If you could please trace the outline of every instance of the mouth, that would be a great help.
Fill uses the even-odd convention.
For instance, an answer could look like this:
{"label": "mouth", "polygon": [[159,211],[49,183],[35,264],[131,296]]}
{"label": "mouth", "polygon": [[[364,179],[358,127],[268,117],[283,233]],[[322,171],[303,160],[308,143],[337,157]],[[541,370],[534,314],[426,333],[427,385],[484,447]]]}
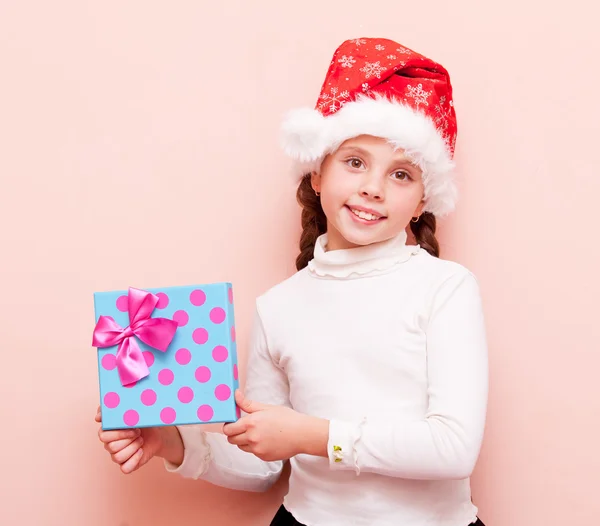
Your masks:
{"label": "mouth", "polygon": [[361,207],[353,207],[345,204],[353,219],[363,224],[373,224],[378,223],[386,219],[386,217],[373,210],[368,210]]}

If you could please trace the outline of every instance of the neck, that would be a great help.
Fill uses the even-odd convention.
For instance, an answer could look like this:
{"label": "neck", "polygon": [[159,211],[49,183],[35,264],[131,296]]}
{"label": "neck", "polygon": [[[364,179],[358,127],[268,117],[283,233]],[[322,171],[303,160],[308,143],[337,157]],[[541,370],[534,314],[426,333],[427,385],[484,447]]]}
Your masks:
{"label": "neck", "polygon": [[404,231],[394,237],[383,241],[360,246],[334,243],[330,242],[329,234],[324,234],[317,239],[314,252],[314,257],[308,264],[309,270],[312,274],[322,277],[344,278],[351,277],[358,277],[388,271],[401,262],[407,261],[411,256],[419,253],[420,247],[416,245],[406,245],[407,235]]}

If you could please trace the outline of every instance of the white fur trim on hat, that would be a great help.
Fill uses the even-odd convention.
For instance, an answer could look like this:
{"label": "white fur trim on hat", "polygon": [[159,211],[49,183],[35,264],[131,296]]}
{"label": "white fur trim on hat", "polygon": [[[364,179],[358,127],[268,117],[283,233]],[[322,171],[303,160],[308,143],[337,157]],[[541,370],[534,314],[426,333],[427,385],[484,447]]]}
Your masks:
{"label": "white fur trim on hat", "polygon": [[334,152],[348,139],[362,135],[369,135],[387,139],[394,147],[403,149],[405,153],[423,172],[425,210],[437,216],[443,216],[453,211],[457,198],[457,192],[454,180],[454,165],[446,143],[431,120],[423,114],[400,102],[380,96],[375,97],[359,96],[356,101],[347,102],[335,113],[325,117],[317,109],[303,108],[289,111],[282,125],[282,148],[295,162],[294,173],[298,180],[307,173],[318,170],[324,157]]}

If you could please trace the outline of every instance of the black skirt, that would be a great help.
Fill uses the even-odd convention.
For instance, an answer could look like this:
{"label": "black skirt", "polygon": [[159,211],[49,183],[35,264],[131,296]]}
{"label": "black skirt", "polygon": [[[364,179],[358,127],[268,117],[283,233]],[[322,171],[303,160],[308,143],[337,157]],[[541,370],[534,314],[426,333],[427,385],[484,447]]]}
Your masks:
{"label": "black skirt", "polygon": [[[291,513],[284,508],[284,506],[281,506],[272,521],[270,526],[304,526],[296,520]],[[472,526],[485,526],[479,519],[474,523],[472,523]],[[470,526],[469,524],[464,526]]]}

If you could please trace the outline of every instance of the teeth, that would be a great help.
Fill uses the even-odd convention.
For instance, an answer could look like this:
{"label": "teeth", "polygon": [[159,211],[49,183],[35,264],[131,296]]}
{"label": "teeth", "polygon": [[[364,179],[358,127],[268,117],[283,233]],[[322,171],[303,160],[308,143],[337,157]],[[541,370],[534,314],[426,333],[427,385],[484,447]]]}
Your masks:
{"label": "teeth", "polygon": [[370,220],[370,221],[378,219],[378,216],[362,211],[354,210],[356,209],[351,209],[352,212],[359,217],[366,220]]}

